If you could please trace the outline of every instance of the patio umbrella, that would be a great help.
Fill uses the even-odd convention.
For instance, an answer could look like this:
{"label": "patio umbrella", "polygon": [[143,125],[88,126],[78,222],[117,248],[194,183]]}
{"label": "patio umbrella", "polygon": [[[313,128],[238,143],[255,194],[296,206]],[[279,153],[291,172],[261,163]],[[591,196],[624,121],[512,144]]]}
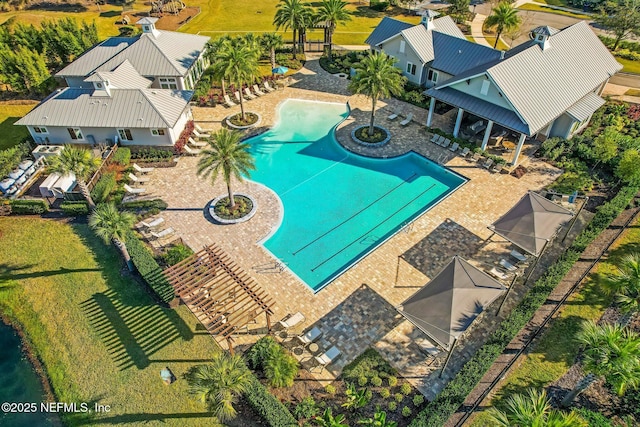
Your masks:
{"label": "patio umbrella", "polygon": [[286,67],[282,66],[278,66],[278,67],[272,69],[272,73],[275,74],[285,74],[289,69]]}

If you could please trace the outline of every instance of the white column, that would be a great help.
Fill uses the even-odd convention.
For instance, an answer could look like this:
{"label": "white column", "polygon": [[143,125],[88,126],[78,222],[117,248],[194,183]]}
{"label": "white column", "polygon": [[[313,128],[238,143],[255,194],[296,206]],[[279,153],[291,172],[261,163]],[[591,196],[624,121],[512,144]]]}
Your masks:
{"label": "white column", "polygon": [[435,107],[436,101],[434,97],[431,97],[427,120],[426,125],[427,127],[431,127],[433,115]]}
{"label": "white column", "polygon": [[457,138],[459,133],[463,115],[464,111],[461,107],[460,109],[459,107],[457,116],[453,133],[453,136]]}
{"label": "white column", "polygon": [[512,165],[517,165],[517,163],[522,147],[523,147],[526,136],[524,133],[521,133],[517,146],[515,150],[514,156],[512,161]]}
{"label": "white column", "polygon": [[491,120],[489,120],[483,138],[481,148],[482,150],[486,150],[486,149],[490,136],[494,122]]}

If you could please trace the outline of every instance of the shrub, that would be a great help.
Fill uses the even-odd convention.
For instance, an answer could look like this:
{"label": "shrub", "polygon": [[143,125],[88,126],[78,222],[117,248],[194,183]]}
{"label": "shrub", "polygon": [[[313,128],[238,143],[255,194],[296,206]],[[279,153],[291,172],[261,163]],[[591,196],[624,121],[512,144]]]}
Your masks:
{"label": "shrub", "polygon": [[346,400],[341,406],[347,409],[358,409],[363,407],[367,405],[371,399],[372,395],[371,391],[365,388],[357,389],[353,383],[349,383],[345,392]]}
{"label": "shrub", "polygon": [[365,386],[368,382],[368,380],[366,376],[362,376],[358,378],[358,385],[361,386]]}
{"label": "shrub", "polygon": [[390,390],[387,388],[381,388],[379,392],[380,396],[385,399],[389,397],[390,395]]}
{"label": "shrub", "polygon": [[404,406],[401,413],[404,417],[408,417],[410,416],[412,412],[409,406]]}
{"label": "shrub", "polygon": [[580,417],[587,422],[589,427],[612,427],[613,425],[609,419],[603,415],[585,408],[580,408],[575,410]]}
{"label": "shrub", "polygon": [[124,148],[119,148],[113,156],[112,158],[113,162],[117,163],[123,166],[127,166],[130,164],[131,156],[131,151],[129,148],[123,147]]}
{"label": "shrub", "polygon": [[96,204],[106,202],[109,196],[117,186],[116,177],[116,172],[107,172],[102,175],[96,184],[91,192],[91,196]]}
{"label": "shrub", "polygon": [[192,255],[193,251],[188,247],[184,245],[180,244],[171,247],[167,251],[163,256],[163,260],[167,265],[172,266],[178,263]]}
{"label": "shrub", "polygon": [[267,358],[272,349],[279,346],[273,337],[269,335],[267,335],[256,341],[256,342],[249,350],[246,355],[247,362],[252,369],[262,369],[264,362]]}
{"label": "shrub", "polygon": [[424,396],[421,394],[416,394],[412,399],[414,406],[418,407],[424,403]]}
{"label": "shrub", "polygon": [[325,386],[325,392],[330,395],[335,395],[336,391],[336,390],[335,386],[329,384]]}
{"label": "shrub", "polygon": [[26,215],[34,214],[38,215],[49,211],[48,205],[44,200],[40,199],[30,200],[32,199],[16,199],[10,201],[11,210],[13,214]]}
{"label": "shrub", "polygon": [[385,11],[389,6],[389,2],[384,1],[380,2],[370,3],[370,8],[376,11],[381,12]]}
{"label": "shrub", "polygon": [[263,369],[266,377],[272,387],[291,387],[298,372],[298,362],[292,355],[285,351],[283,347],[279,345],[271,348],[267,357],[263,362]]}
{"label": "shrub", "polygon": [[253,377],[245,393],[245,397],[250,406],[267,422],[270,427],[295,427],[299,425],[294,417],[282,403],[278,400],[259,382],[257,378]]}
{"label": "shrub", "polygon": [[129,252],[131,258],[134,264],[141,276],[162,302],[168,303],[172,301],[175,296],[174,289],[162,273],[162,270],[149,250],[133,231],[129,231],[126,241],[126,246]]}
{"label": "shrub", "polygon": [[131,153],[131,159],[136,160],[140,160],[146,162],[164,162],[169,160],[173,158],[173,152],[171,151],[148,147],[139,150]]}
{"label": "shrub", "polygon": [[389,376],[388,381],[389,386],[392,387],[396,386],[398,382],[398,381],[397,377],[393,376]]}
{"label": "shrub", "polygon": [[397,373],[385,359],[381,357],[379,353],[373,349],[370,348],[366,350],[352,362],[345,366],[342,374],[345,379],[356,380],[362,376],[369,378],[375,376],[382,376],[383,372],[394,376]]}
{"label": "shrub", "polygon": [[412,388],[410,384],[406,382],[401,385],[400,390],[403,395],[407,396],[412,393]]}
{"label": "shrub", "polygon": [[395,401],[390,401],[388,404],[388,409],[391,411],[395,411],[397,408],[397,402]]}
{"label": "shrub", "polygon": [[315,401],[312,397],[306,397],[299,403],[298,403],[294,409],[293,414],[298,420],[305,419],[309,419],[315,416],[318,412],[318,408]]}
{"label": "shrub", "polygon": [[394,399],[399,403],[404,399],[404,395],[401,393],[397,393],[394,395]]}
{"label": "shrub", "polygon": [[66,201],[60,204],[61,210],[66,214],[64,215],[72,216],[89,215],[89,210],[88,205],[86,201]]}
{"label": "shrub", "polygon": [[297,70],[302,68],[302,63],[300,59],[293,59],[290,55],[286,54],[279,53],[275,55],[277,64],[281,65],[293,70]]}
{"label": "shrub", "polygon": [[371,378],[371,384],[376,387],[380,387],[381,386],[383,381],[382,380],[379,376],[375,376]]}
{"label": "shrub", "polygon": [[145,200],[137,201],[122,203],[120,206],[121,209],[132,210],[144,210],[153,209],[164,210],[168,207],[167,203],[160,199],[154,199],[152,200]]}

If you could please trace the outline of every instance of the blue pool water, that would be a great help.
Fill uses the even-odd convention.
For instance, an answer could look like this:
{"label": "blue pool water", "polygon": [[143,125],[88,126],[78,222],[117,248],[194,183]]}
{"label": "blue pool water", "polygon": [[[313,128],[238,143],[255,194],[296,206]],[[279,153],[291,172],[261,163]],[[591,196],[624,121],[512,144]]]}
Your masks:
{"label": "blue pool water", "polygon": [[390,159],[371,159],[351,153],[340,146],[334,135],[335,127],[349,115],[346,105],[296,100],[287,100],[280,106],[278,123],[273,129],[249,140],[255,157],[257,170],[252,172],[251,179],[268,187],[277,193],[283,205],[284,216],[278,230],[263,242],[266,248],[314,291],[318,291],[348,268],[415,218],[436,204],[465,182],[464,178],[414,153]]}

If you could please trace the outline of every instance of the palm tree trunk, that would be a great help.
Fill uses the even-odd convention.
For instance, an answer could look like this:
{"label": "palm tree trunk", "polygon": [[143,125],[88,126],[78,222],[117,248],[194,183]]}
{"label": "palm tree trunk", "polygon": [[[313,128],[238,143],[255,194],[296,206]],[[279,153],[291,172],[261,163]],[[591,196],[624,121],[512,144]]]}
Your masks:
{"label": "palm tree trunk", "polygon": [[78,184],[81,193],[87,202],[90,211],[93,211],[96,207],[86,183],[82,180],[78,180],[77,184]]}
{"label": "palm tree trunk", "polygon": [[374,96],[374,98],[372,98],[372,109],[370,123],[368,133],[370,136],[373,135],[374,131],[375,111],[375,109],[377,100]]}
{"label": "palm tree trunk", "polygon": [[223,99],[226,96],[225,81],[224,79],[221,79],[221,85]]}
{"label": "palm tree trunk", "polygon": [[331,25],[328,29],[328,59],[330,63],[332,60],[332,43],[333,29]]}
{"label": "palm tree trunk", "polygon": [[273,70],[276,66],[276,55],[275,48],[271,48],[270,51],[270,55],[271,67]]}
{"label": "palm tree trunk", "polygon": [[493,48],[496,49],[497,47],[498,42],[500,38],[501,32],[502,31],[498,31],[496,36],[496,40],[495,40]]}
{"label": "palm tree trunk", "polygon": [[230,209],[234,209],[235,207],[235,202],[233,193],[231,189],[230,183],[228,181],[227,185],[228,195],[230,201],[229,206]]}
{"label": "palm tree trunk", "polygon": [[297,52],[296,45],[296,30],[297,29],[293,28],[293,41],[292,39],[293,45],[293,59],[296,59],[296,50]]}
{"label": "palm tree trunk", "polygon": [[127,249],[124,243],[120,240],[114,237],[113,241],[114,245],[119,249],[125,261],[130,272],[131,272],[135,271],[134,266]]}
{"label": "palm tree trunk", "polygon": [[245,119],[245,113],[243,101],[242,84],[243,83],[239,82],[239,88],[238,92],[240,100],[241,114],[241,120],[244,121]]}
{"label": "palm tree trunk", "polygon": [[564,408],[571,406],[576,397],[592,384],[595,380],[596,376],[592,374],[588,374],[581,380],[577,383],[573,390],[570,391],[561,402],[560,406]]}

